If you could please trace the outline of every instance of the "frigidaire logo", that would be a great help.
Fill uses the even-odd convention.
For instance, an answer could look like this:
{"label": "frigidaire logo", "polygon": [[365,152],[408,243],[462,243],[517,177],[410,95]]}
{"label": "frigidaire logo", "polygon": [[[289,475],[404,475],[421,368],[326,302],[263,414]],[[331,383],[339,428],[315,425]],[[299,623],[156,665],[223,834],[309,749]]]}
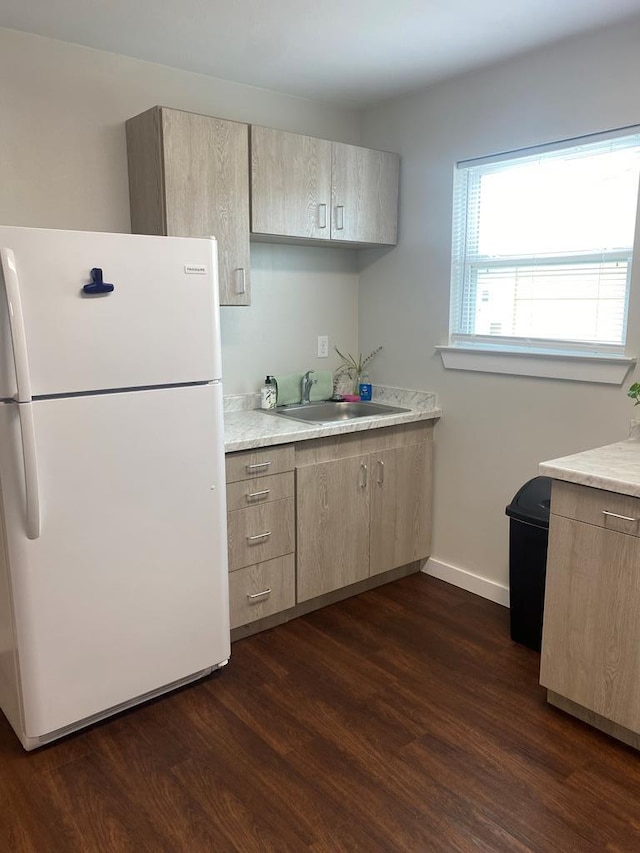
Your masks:
{"label": "frigidaire logo", "polygon": [[204,265],[200,265],[188,264],[184,266],[184,270],[185,274],[190,274],[205,275],[207,272],[207,267]]}

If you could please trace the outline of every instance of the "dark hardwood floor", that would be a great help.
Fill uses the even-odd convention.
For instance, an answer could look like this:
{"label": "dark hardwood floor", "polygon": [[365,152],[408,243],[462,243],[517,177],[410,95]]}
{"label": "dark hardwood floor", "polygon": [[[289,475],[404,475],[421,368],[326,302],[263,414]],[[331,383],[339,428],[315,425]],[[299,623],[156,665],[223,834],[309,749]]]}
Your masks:
{"label": "dark hardwood floor", "polygon": [[101,851],[429,851],[640,851],[640,754],[548,706],[537,680],[539,655],[510,641],[506,609],[426,576],[416,574],[234,644],[230,665],[217,675],[28,755],[0,714],[0,851]]}

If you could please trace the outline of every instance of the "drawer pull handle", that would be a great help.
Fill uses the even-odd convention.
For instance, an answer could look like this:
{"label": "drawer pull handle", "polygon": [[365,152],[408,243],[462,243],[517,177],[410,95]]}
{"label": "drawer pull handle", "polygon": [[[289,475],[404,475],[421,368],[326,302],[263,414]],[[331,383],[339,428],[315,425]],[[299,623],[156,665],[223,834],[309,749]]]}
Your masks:
{"label": "drawer pull handle", "polygon": [[367,465],[361,462],[360,469],[361,476],[360,479],[360,488],[364,490],[367,486],[368,476],[368,472]]}
{"label": "drawer pull handle", "polygon": [[247,500],[253,500],[264,497],[270,493],[271,489],[266,489],[264,490],[251,493],[246,494]]}
{"label": "drawer pull handle", "polygon": [[261,597],[265,596],[270,595],[272,591],[271,588],[269,588],[265,590],[258,593],[252,594],[247,594],[247,598],[250,600],[254,600]]}
{"label": "drawer pull handle", "polygon": [[633,523],[637,523],[638,519],[633,517],[630,517],[615,513],[607,511],[602,511],[602,514],[606,517],[610,517],[625,521],[631,522]]}
{"label": "drawer pull handle", "polygon": [[247,463],[246,468],[247,471],[252,471],[256,469],[260,469],[265,468],[271,465],[273,463],[270,461],[260,463],[248,464]]}
{"label": "drawer pull handle", "polygon": [[377,481],[381,486],[384,482],[384,461],[378,459],[378,479]]}
{"label": "drawer pull handle", "polygon": [[271,531],[268,531],[257,535],[249,536],[247,537],[247,541],[250,543],[259,541],[267,538],[271,536]]}

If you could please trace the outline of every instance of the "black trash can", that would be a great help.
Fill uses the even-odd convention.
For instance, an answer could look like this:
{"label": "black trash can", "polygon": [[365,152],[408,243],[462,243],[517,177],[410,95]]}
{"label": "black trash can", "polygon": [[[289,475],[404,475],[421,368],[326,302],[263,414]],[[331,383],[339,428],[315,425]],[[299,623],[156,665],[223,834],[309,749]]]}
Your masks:
{"label": "black trash can", "polygon": [[510,609],[510,630],[512,640],[539,651],[541,647],[550,507],[551,487],[551,477],[537,476],[523,485],[506,508],[506,513],[510,518],[509,553]]}

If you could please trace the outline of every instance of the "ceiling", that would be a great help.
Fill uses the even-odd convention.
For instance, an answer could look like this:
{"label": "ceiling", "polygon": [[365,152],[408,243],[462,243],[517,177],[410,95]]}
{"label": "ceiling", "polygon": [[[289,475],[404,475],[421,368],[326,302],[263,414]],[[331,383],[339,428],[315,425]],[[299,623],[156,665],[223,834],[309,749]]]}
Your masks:
{"label": "ceiling", "polygon": [[0,27],[24,31],[208,75],[296,95],[360,107],[535,47],[640,14],[640,0],[411,0],[183,0],[1,0]]}

